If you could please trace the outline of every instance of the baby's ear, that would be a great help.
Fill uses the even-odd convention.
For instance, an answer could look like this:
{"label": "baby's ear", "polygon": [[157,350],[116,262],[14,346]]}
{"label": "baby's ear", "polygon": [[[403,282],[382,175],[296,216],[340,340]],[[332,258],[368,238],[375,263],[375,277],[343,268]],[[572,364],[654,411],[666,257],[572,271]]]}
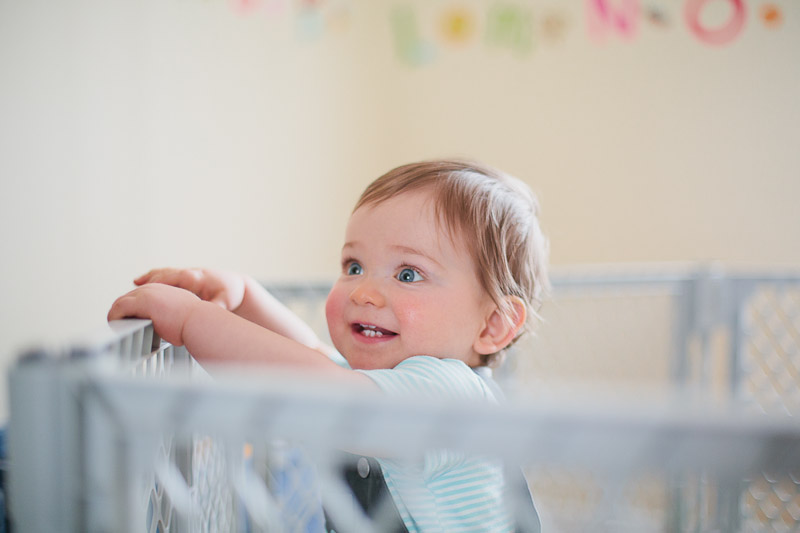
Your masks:
{"label": "baby's ear", "polygon": [[493,306],[487,317],[482,330],[472,346],[475,352],[481,355],[495,354],[510,344],[525,323],[527,316],[526,306],[521,298],[509,295],[506,299],[511,310],[511,315],[506,317],[497,306]]}

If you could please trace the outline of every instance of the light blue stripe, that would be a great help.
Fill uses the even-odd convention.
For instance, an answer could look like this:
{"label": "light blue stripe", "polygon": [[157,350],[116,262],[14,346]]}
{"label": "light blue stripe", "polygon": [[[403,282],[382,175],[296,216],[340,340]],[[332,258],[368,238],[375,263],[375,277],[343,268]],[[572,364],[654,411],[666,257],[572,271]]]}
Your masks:
{"label": "light blue stripe", "polygon": [[474,470],[470,471],[460,471],[456,473],[446,473],[430,483],[431,487],[444,494],[448,494],[452,491],[458,491],[458,486],[467,486],[479,483],[483,484],[496,482],[500,481],[499,476],[492,475],[492,473],[486,470],[477,471]]}
{"label": "light blue stripe", "polygon": [[501,498],[481,496],[478,494],[474,493],[468,495],[446,499],[439,497],[438,500],[442,502],[442,506],[455,508],[476,505],[479,503],[484,503],[487,505],[495,505],[503,501]]}
{"label": "light blue stripe", "polygon": [[[487,493],[485,487],[490,485],[485,483],[478,484],[476,483],[470,483],[469,485],[462,488],[451,489],[447,491],[435,490],[435,492],[442,501],[450,501],[455,499],[468,497],[472,494],[478,492],[489,497],[495,497],[491,493]],[[482,486],[484,490],[481,490]]]}
{"label": "light blue stripe", "polygon": [[484,475],[468,474],[470,475],[457,476],[442,480],[438,480],[434,483],[430,484],[433,489],[442,494],[450,494],[460,492],[459,487],[467,488],[479,484],[484,485],[501,481],[492,476]]}

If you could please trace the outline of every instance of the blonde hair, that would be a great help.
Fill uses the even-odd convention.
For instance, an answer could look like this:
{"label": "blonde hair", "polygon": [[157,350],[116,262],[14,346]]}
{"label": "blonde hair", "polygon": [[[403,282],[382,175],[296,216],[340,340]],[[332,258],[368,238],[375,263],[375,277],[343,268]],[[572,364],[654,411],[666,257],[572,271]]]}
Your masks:
{"label": "blonde hair", "polygon": [[[543,298],[549,289],[547,270],[548,244],[540,228],[538,201],[528,186],[518,179],[493,168],[478,163],[461,160],[431,160],[400,166],[386,173],[368,186],[357,202],[354,211],[363,206],[376,205],[403,193],[423,189],[431,189],[435,215],[443,222],[452,240],[460,235],[474,262],[481,285],[507,320],[512,321],[514,311],[508,296],[518,296],[525,304],[529,320],[522,332],[531,329],[533,318],[537,319]],[[502,352],[484,357],[483,365],[496,365],[502,360]]]}

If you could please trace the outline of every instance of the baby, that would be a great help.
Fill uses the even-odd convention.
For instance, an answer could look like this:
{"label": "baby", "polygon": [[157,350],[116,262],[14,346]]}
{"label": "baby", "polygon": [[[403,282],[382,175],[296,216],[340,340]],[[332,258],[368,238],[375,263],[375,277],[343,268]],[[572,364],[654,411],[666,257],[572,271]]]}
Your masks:
{"label": "baby", "polygon": [[[547,244],[538,222],[538,205],[532,193],[521,181],[486,166],[464,161],[440,160],[408,164],[392,170],[369,185],[358,201],[347,225],[341,261],[341,273],[326,301],[326,316],[332,342],[347,364],[337,364],[334,350],[323,345],[309,327],[279,303],[252,278],[210,270],[155,269],[134,281],[139,287],[116,300],[108,315],[109,320],[132,316],[152,319],[157,334],[174,345],[184,345],[199,362],[247,362],[305,368],[335,379],[397,395],[415,394],[446,399],[475,399],[496,403],[495,389],[481,370],[499,363],[503,353],[532,322],[548,284],[546,268]],[[385,458],[377,459],[389,491],[407,531],[512,531],[516,528],[503,504],[503,469],[493,462],[442,450],[430,453],[416,466]]]}

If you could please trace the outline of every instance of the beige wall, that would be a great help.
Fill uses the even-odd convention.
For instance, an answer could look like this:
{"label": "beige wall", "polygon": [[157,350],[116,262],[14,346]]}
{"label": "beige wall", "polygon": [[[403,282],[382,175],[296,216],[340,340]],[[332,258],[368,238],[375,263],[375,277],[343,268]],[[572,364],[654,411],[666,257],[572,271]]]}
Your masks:
{"label": "beige wall", "polygon": [[[641,2],[659,8],[667,25],[655,25],[643,11],[634,36],[609,35],[600,43],[587,32],[586,3],[530,2],[320,1],[319,27],[283,0],[263,0],[244,12],[229,0],[78,1],[70,3],[0,1],[0,294],[0,362],[7,365],[16,350],[32,342],[60,340],[103,324],[105,312],[134,276],[156,265],[204,265],[244,270],[264,280],[328,279],[335,274],[341,235],[349,208],[366,182],[396,164],[426,157],[458,155],[484,159],[524,178],[540,194],[554,264],[697,260],[800,265],[800,218],[796,208],[800,194],[800,4],[787,0],[773,2],[782,10],[783,24],[771,30],[760,18],[760,2],[748,1],[745,25],[733,41],[716,47],[699,42],[683,19],[683,1]],[[522,52],[488,39],[491,10],[498,5],[528,6],[534,18],[532,49]],[[415,16],[418,41],[433,53],[428,63],[410,64],[399,56],[390,13],[399,4]],[[475,28],[459,46],[449,41],[440,25],[452,6],[462,9]],[[703,12],[703,25],[719,28],[731,17],[727,1],[713,0]],[[560,22],[562,31],[548,34],[544,20]]]}

